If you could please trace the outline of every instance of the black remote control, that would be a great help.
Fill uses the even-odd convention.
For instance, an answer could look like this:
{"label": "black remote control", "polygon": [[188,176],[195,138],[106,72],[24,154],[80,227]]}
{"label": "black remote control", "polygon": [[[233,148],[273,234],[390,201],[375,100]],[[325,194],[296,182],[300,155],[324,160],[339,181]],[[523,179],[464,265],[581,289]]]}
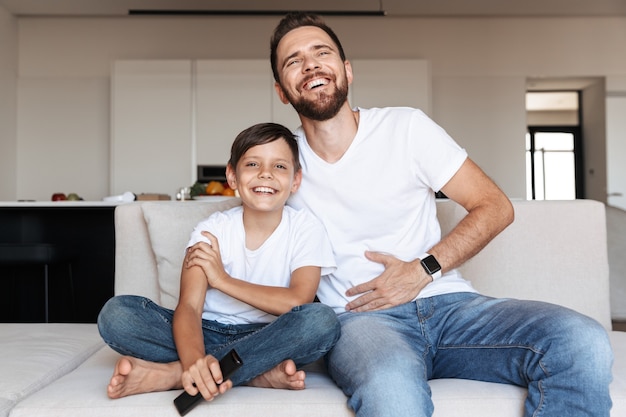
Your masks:
{"label": "black remote control", "polygon": [[[243,363],[237,352],[233,349],[223,358],[219,362],[223,378],[223,381],[228,380],[234,371],[241,367]],[[193,397],[184,390],[178,397],[174,399],[174,403],[181,417],[185,415],[197,405],[203,398],[199,392]]]}

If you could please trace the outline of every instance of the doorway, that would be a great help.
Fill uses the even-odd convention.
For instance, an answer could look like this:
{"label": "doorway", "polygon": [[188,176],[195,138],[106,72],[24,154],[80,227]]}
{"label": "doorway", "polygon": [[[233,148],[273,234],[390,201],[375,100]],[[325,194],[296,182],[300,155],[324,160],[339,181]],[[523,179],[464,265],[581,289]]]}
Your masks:
{"label": "doorway", "polygon": [[526,137],[527,195],[527,200],[571,200],[584,197],[584,192],[582,174],[582,159],[580,150],[582,146],[581,130],[579,126],[529,126]]}
{"label": "doorway", "polygon": [[584,197],[584,185],[582,147],[582,130],[580,125],[581,103],[579,91],[530,91],[526,93],[527,123],[526,146],[526,196],[528,200],[571,200]]}

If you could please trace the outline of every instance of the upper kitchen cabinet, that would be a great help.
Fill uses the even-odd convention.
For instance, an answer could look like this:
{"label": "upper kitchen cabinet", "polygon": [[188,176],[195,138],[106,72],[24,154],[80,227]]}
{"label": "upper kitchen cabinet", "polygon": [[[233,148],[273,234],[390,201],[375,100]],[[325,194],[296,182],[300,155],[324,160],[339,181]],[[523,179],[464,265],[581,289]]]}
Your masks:
{"label": "upper kitchen cabinet", "polygon": [[272,115],[272,93],[271,72],[267,60],[201,60],[195,62],[195,79],[196,109],[194,113],[196,129],[197,165],[226,165],[229,158],[231,145],[238,133],[254,124],[273,120]]}
{"label": "upper kitchen cabinet", "polygon": [[173,195],[179,187],[188,186],[195,175],[195,162],[193,158],[192,127],[192,83],[191,60],[140,61],[119,61],[114,64],[112,77],[111,144],[111,194],[120,194],[126,191],[137,193],[161,193]]}
{"label": "upper kitchen cabinet", "polygon": [[[112,83],[111,194],[118,194],[125,191],[162,193],[173,195],[178,188],[196,182],[196,165],[227,165],[231,144],[239,132],[256,123],[274,121],[295,130],[301,123],[291,105],[282,103],[276,93],[269,63],[265,60],[156,60],[152,61],[119,61],[114,64]],[[428,114],[430,110],[430,81],[427,61],[418,60],[356,60],[352,62],[356,76],[348,94],[351,105],[360,107],[405,106],[419,107]]]}

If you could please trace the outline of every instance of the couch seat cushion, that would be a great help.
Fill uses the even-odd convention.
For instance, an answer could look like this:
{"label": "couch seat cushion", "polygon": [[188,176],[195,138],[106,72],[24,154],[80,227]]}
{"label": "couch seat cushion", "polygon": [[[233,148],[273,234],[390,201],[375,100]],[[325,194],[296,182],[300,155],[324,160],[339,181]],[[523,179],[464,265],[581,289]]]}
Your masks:
{"label": "couch seat cushion", "polygon": [[3,410],[12,403],[16,403],[74,369],[104,345],[100,337],[95,324],[19,323],[0,323],[0,369],[2,369],[2,378],[0,382],[0,410]]}
{"label": "couch seat cushion", "polygon": [[[108,348],[103,348],[72,372],[16,405],[11,412],[11,417],[47,416],[70,417],[76,416],[105,417],[149,416],[154,417],[178,416],[172,402],[181,390],[138,395],[116,400],[109,399],[106,395],[106,386],[112,373],[114,365],[119,355]],[[213,415],[223,417],[265,416],[270,417],[294,416],[305,417],[349,417],[353,415],[346,405],[345,397],[329,378],[316,365],[308,367],[307,389],[300,391],[275,390],[245,387],[236,387],[227,394],[209,403],[202,403],[188,415]],[[526,390],[515,386],[463,380],[442,379],[430,381],[435,408],[434,417],[469,416],[494,417],[521,417]],[[611,341],[616,355],[614,367],[614,380],[611,386],[611,395],[614,403],[611,416],[626,416],[626,332],[611,332]]]}
{"label": "couch seat cushion", "polygon": [[[148,416],[153,417],[179,417],[172,401],[183,391],[178,390],[137,395],[114,400],[107,398],[106,387],[112,374],[114,365],[119,355],[110,349],[105,347],[74,371],[16,405],[11,413],[11,417],[30,417],[34,416],[59,417],[112,417]],[[334,385],[327,375],[312,370],[308,374],[307,389],[300,391],[274,390],[248,387],[236,387],[223,396],[211,402],[203,402],[187,415],[192,416],[213,415],[223,417],[265,416],[278,417],[286,416],[337,417],[350,417],[354,414],[347,408],[345,395]]]}

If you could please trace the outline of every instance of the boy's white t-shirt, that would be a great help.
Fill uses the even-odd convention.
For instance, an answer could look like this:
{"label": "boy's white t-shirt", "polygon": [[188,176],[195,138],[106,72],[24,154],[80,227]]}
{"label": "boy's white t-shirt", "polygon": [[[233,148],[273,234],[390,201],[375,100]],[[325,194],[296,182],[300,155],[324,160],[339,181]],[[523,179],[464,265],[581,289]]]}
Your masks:
{"label": "boy's white t-shirt", "polygon": [[[345,311],[345,305],[356,297],[346,297],[345,292],[352,287],[370,280],[383,273],[383,265],[367,260],[363,254],[367,250],[387,253],[405,261],[411,261],[421,256],[441,239],[441,231],[436,215],[436,200],[433,190],[440,190],[458,170],[467,158],[467,153],[440,127],[418,109],[399,108],[359,109],[360,115],[358,130],[353,142],[339,161],[331,164],[321,159],[310,147],[301,128],[296,131],[300,148],[300,157],[303,168],[303,180],[298,192],[289,198],[288,205],[297,208],[307,208],[320,219],[326,228],[335,252],[337,267],[335,272],[322,278],[318,292],[319,299],[339,312]],[[418,294],[418,298],[453,292],[476,291],[455,269],[428,285]]]}
{"label": "boy's white t-shirt", "polygon": [[[334,272],[336,265],[331,245],[325,230],[319,220],[305,210],[298,210],[285,206],[280,224],[260,248],[248,251],[245,246],[245,231],[243,225],[243,208],[239,206],[223,212],[216,212],[199,223],[192,233],[187,248],[200,241],[209,242],[200,232],[208,231],[216,236],[225,270],[232,277],[261,285],[285,287],[289,286],[292,272],[301,267],[308,266],[320,266],[322,275]],[[209,288],[205,298],[203,318],[229,324],[269,323],[277,317],[227,295],[218,290]]]}

